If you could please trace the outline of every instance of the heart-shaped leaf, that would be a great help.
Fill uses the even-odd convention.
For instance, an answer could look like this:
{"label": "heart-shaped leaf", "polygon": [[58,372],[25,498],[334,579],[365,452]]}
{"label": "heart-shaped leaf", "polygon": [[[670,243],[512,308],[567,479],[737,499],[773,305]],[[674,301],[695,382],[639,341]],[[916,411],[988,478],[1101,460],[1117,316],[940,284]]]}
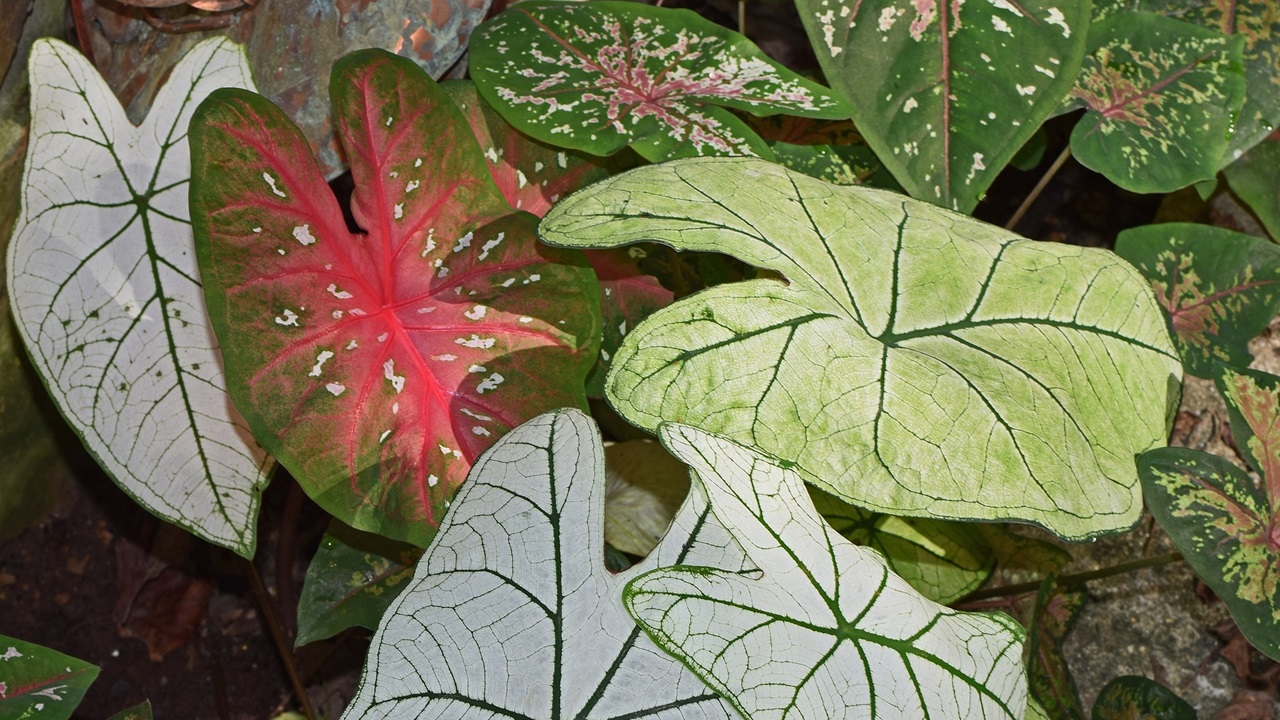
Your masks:
{"label": "heart-shaped leaf", "polygon": [[772,61],[744,37],[688,11],[659,8],[638,3],[603,0],[587,4],[533,0],[512,7],[477,31],[470,48],[470,70],[480,93],[516,128],[542,141],[605,156],[629,145],[650,161],[700,155],[769,155],[768,146],[726,107],[759,115],[783,113],[823,118],[848,118],[852,108],[827,90]]}
{"label": "heart-shaped leaf", "polygon": [[671,530],[649,558],[616,576],[604,568],[604,461],[598,432],[583,413],[564,409],[527,422],[500,440],[478,461],[408,587],[385,616],[373,640],[359,691],[343,718],[430,717],[498,717],[526,720],[559,720],[563,718],[652,718],[664,720],[730,718],[730,710],[691,671],[653,645],[628,616],[621,601],[623,585],[642,572],[681,561],[744,570],[744,553],[721,526],[710,520],[704,499],[694,494],[682,508]]}
{"label": "heart-shaped leaf", "polygon": [[89,687],[99,674],[99,668],[86,662],[67,656],[45,647],[0,635],[0,718],[16,720],[35,717],[64,720],[72,715]]}
{"label": "heart-shaped leaf", "polygon": [[1144,193],[1168,192],[1213,177],[1223,162],[1232,125],[1244,98],[1244,77],[1241,62],[1244,39],[1152,13],[1123,12],[1100,19],[1089,30],[1090,55],[1084,61],[1069,107],[1086,107],[1089,111],[1071,135],[1071,151],[1080,162],[1127,190]]}
{"label": "heart-shaped leaf", "polygon": [[1252,360],[1247,344],[1280,312],[1280,248],[1262,239],[1223,229],[1200,224],[1164,223],[1122,231],[1116,242],[1116,253],[1135,265],[1150,280],[1158,302],[1167,314],[1172,334],[1187,373],[1210,378],[1215,360],[1246,367]]}
{"label": "heart-shaped leaf", "polygon": [[1280,503],[1280,377],[1256,371],[1236,369],[1220,364],[1215,367],[1215,383],[1227,405],[1232,433],[1242,456],[1262,477],[1260,484],[1225,458],[1186,448],[1163,448],[1142,454],[1137,461],[1150,510],[1194,570],[1224,602],[1245,637],[1264,654],[1280,660],[1280,516],[1276,513]]}
{"label": "heart-shaped leaf", "polygon": [[242,51],[227,41],[215,39],[199,44],[173,71],[144,124],[135,128],[92,66],[72,47],[54,40],[38,40],[31,53],[32,130],[24,180],[23,207],[8,253],[9,290],[14,316],[33,361],[62,412],[103,467],[123,489],[154,514],[247,557],[254,553],[257,510],[268,460],[228,402],[218,346],[207,322],[188,216],[187,123],[197,104],[216,87],[253,87]]}
{"label": "heart-shaped leaf", "polygon": [[539,247],[534,234],[535,216],[512,211],[494,185],[466,121],[435,83],[411,62],[378,50],[349,55],[335,66],[332,91],[340,136],[344,138],[356,186],[352,202],[354,218],[366,233],[351,233],[303,138],[274,105],[253,93],[224,91],[209,98],[192,121],[193,202],[199,259],[207,281],[209,313],[222,341],[233,398],[258,436],[322,506],[351,526],[426,546],[448,501],[476,457],[508,429],[548,408],[585,405],[581,382],[595,356],[598,333],[597,287],[583,260]]}
{"label": "heart-shaped leaf", "polygon": [[685,426],[665,424],[660,435],[669,449],[692,467],[718,521],[732,530],[763,575],[757,578],[690,564],[649,572],[627,585],[624,596],[628,610],[661,647],[680,658],[747,718],[922,718],[926,717],[1021,718],[1026,708],[1027,688],[1020,655],[1025,632],[1006,614],[960,613],[927,600],[891,572],[880,554],[851,544],[826,523],[809,500],[802,477],[769,458],[726,439]]}
{"label": "heart-shaped leaf", "polygon": [[626,338],[607,383],[608,400],[628,420],[650,430],[667,419],[722,433],[795,464],[807,480],[857,505],[885,512],[939,517],[1028,520],[1070,539],[1130,527],[1142,508],[1132,456],[1166,441],[1166,406],[1182,372],[1150,288],[1133,268],[1109,252],[1029,240],[922,202],[875,190],[830,185],[759,160],[707,158],[641,168],[592,186],[559,203],[539,228],[549,243],[577,246],[612,246],[652,238],[682,250],[723,252],[785,276],[787,282],[765,279],[712,287],[656,313]]}
{"label": "heart-shaped leaf", "polygon": [[[1192,706],[1163,685],[1142,676],[1122,676],[1112,680],[1100,691],[1092,711],[1092,720],[1129,720],[1135,718],[1146,720],[1196,720],[1197,714]],[[1218,717],[1231,717],[1228,715],[1218,715]]]}
{"label": "heart-shaped leaf", "polygon": [[854,122],[883,162],[912,196],[964,212],[970,211],[1001,170],[1056,108],[1071,87],[1084,54],[1090,7],[1088,0],[1037,0],[977,2],[934,0],[797,0],[800,15],[827,79],[852,102]]}
{"label": "heart-shaped leaf", "polygon": [[1256,215],[1273,241],[1280,242],[1280,134],[1259,144],[1238,160],[1224,169],[1223,173],[1232,190]]}

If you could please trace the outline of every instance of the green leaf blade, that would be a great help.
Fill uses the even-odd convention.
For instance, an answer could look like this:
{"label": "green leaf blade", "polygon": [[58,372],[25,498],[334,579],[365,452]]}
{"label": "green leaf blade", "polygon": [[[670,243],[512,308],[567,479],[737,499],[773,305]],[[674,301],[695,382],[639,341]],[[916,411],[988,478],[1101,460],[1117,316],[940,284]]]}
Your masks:
{"label": "green leaf blade", "polygon": [[97,666],[36,644],[0,635],[0,717],[4,720],[20,720],[36,717],[64,720],[72,715],[100,671]]}
{"label": "green leaf blade", "polygon": [[610,178],[561,202],[539,229],[548,243],[579,247],[609,246],[654,239],[681,250],[720,251],[786,276],[787,284],[767,279],[717,286],[654,313],[625,339],[605,388],[611,403],[632,422],[651,429],[663,420],[675,420],[735,438],[793,463],[808,480],[850,502],[878,511],[953,519],[1024,519],[1070,539],[1130,527],[1142,509],[1132,455],[1163,443],[1170,378],[1181,378],[1181,369],[1146,281],[1111,253],[1030,241],[917,201],[873,190],[835,187],[755,160],[707,159],[671,163]]}
{"label": "green leaf blade", "polygon": [[31,59],[33,125],[24,181],[23,211],[9,249],[9,290],[17,324],[35,364],[62,412],[106,471],[144,507],[206,539],[248,557],[256,547],[256,513],[270,460],[245,429],[243,420],[227,403],[220,353],[207,322],[188,213],[187,188],[190,170],[185,127],[197,104],[216,87],[253,87],[243,52],[225,40],[209,40],[196,47],[176,67],[141,127],[133,126],[97,71],[71,47],[49,39],[35,44]]}

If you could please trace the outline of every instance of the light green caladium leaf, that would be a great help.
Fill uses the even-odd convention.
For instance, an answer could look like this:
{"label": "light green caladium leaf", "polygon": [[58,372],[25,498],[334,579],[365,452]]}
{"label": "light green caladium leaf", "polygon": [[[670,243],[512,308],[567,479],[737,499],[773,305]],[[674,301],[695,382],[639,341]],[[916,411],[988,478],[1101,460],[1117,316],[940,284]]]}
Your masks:
{"label": "light green caladium leaf", "polygon": [[934,602],[945,605],[956,601],[980,587],[990,577],[994,564],[994,556],[978,528],[972,524],[903,517],[870,512],[844,502],[829,494],[811,487],[809,492],[817,510],[838,533],[856,544],[875,549],[883,555],[892,571],[908,582],[915,590]]}
{"label": "light green caladium leaf", "polygon": [[1215,369],[1215,383],[1227,405],[1232,433],[1242,456],[1262,477],[1257,483],[1247,473],[1220,456],[1185,448],[1164,448],[1142,454],[1137,461],[1150,510],[1197,574],[1223,600],[1242,633],[1255,647],[1274,659],[1280,659],[1280,376],[1218,364]]}
{"label": "light green caladium leaf", "polygon": [[1021,718],[1027,706],[1027,687],[1021,659],[1022,627],[1005,614],[960,613],[925,599],[891,571],[879,553],[856,546],[838,534],[816,511],[800,475],[756,451],[688,426],[665,424],[660,433],[665,445],[692,468],[718,522],[732,530],[763,575],[755,578],[707,567],[681,566],[654,570],[627,584],[624,597],[628,610],[659,645],[679,658],[732,703],[744,718],[809,718],[820,720],[851,718]]}
{"label": "light green caladium leaf", "polygon": [[729,436],[796,465],[805,479],[852,503],[878,511],[952,519],[1022,519],[1070,539],[1130,527],[1142,508],[1132,456],[1166,441],[1166,408],[1182,372],[1160,312],[1142,275],[1110,252],[1032,241],[919,201],[876,190],[830,185],[759,160],[706,158],[643,168],[608,179],[563,200],[545,217],[539,232],[552,245],[613,246],[652,238],[682,250],[717,251],[783,275],[787,281],[761,279],[713,287],[655,313],[626,337],[606,384],[607,398],[625,418],[646,429],[670,419]]}
{"label": "light green caladium leaf", "polygon": [[1259,238],[1202,224],[1166,223],[1125,230],[1117,239],[1115,252],[1136,266],[1150,280],[1160,306],[1165,310],[1174,340],[1188,373],[1201,377],[1210,377],[1216,360],[1245,367],[1253,360],[1247,345],[1280,311],[1280,247]]}
{"label": "light green caladium leaf", "polygon": [[61,720],[70,717],[99,673],[99,668],[89,663],[63,654],[46,647],[0,635],[0,720],[23,720],[34,717]]}
{"label": "light green caladium leaf", "polygon": [[1260,143],[1238,160],[1224,169],[1223,173],[1231,189],[1256,215],[1273,241],[1280,242],[1280,135]]}
{"label": "light green caladium leaf", "polygon": [[1214,30],[1153,13],[1125,12],[1102,18],[1089,30],[1090,54],[1085,60],[1068,107],[1086,107],[1089,111],[1073,130],[1070,149],[1079,161],[1125,189],[1142,193],[1169,192],[1214,176],[1223,162],[1234,121],[1244,99],[1243,37],[1228,37]]}
{"label": "light green caladium leaf", "polygon": [[250,557],[256,544],[255,521],[268,460],[228,401],[218,347],[207,320],[189,221],[187,196],[190,167],[186,132],[191,113],[204,97],[219,86],[253,87],[243,53],[227,40],[211,39],[194,48],[174,70],[143,125],[134,127],[95,69],[72,47],[54,40],[39,40],[30,56],[32,122],[20,216],[8,253],[9,290],[15,319],[35,365],[59,408],[106,471],[144,507],[216,544]]}
{"label": "light green caladium leaf", "polygon": [[828,81],[852,101],[854,122],[881,159],[912,196],[967,213],[1007,163],[1069,92],[1084,55],[1090,4],[1087,0],[1028,0],[961,3],[935,0],[797,0],[797,8]]}
{"label": "light green caladium leaf", "polygon": [[652,644],[628,616],[621,599],[623,586],[642,572],[681,562],[748,571],[742,550],[710,516],[703,497],[693,494],[678,514],[669,533],[647,559],[626,571],[613,575],[604,567],[604,461],[599,433],[584,413],[563,409],[536,417],[506,434],[477,461],[406,590],[387,611],[372,642],[361,685],[344,718],[483,717],[534,720],[613,718],[688,720],[732,717],[729,708],[689,670]]}

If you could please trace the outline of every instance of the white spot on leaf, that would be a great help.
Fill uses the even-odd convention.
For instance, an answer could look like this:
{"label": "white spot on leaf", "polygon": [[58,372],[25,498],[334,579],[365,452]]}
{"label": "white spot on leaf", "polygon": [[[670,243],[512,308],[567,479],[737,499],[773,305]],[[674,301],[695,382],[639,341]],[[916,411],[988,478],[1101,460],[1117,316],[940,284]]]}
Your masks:
{"label": "white spot on leaf", "polygon": [[319,353],[316,357],[316,361],[308,375],[311,377],[319,377],[322,371],[322,367],[327,360],[335,356],[332,351],[326,350]]}
{"label": "white spot on leaf", "polygon": [[297,241],[304,246],[309,246],[317,241],[310,231],[309,225],[303,225],[293,228],[292,235]]}
{"label": "white spot on leaf", "polygon": [[276,316],[274,321],[278,324],[284,326],[298,326],[298,315],[289,309],[285,309],[282,316]]}
{"label": "white spot on leaf", "polygon": [[330,383],[325,386],[330,393],[336,397],[341,395],[346,389],[344,385],[337,383]]}
{"label": "white spot on leaf", "polygon": [[477,394],[483,394],[488,391],[496,390],[497,388],[505,379],[502,375],[495,373],[480,382],[477,386]]}
{"label": "white spot on leaf", "polygon": [[266,172],[262,172],[262,177],[270,187],[272,192],[279,197],[287,197],[287,195],[277,187],[275,178]]}

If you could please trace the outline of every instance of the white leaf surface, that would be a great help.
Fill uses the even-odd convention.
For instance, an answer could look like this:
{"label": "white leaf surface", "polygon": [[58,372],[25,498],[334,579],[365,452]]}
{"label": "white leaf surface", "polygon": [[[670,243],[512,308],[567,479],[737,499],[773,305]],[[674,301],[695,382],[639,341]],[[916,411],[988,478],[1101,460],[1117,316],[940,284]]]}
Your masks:
{"label": "white leaf surface", "polygon": [[1005,614],[960,613],[927,600],[889,570],[879,553],[851,544],[824,522],[813,506],[799,475],[774,461],[729,440],[682,425],[663,424],[662,439],[671,451],[692,466],[719,523],[731,528],[762,575],[759,579],[702,567],[663,568],[644,575],[628,585],[624,597],[630,611],[662,647],[677,655],[751,720],[786,717],[837,720],[844,718],[1021,718],[1027,709],[1027,687],[1020,653],[1025,631]]}
{"label": "white leaf surface", "polygon": [[681,663],[654,646],[629,617],[621,602],[623,585],[640,573],[679,562],[745,570],[743,553],[721,526],[709,521],[705,501],[694,493],[677,515],[672,528],[647,560],[616,576],[605,570],[603,536],[605,479],[601,440],[590,420],[578,410],[563,410],[541,415],[510,432],[481,457],[472,470],[410,584],[384,616],[370,649],[360,689],[343,718],[516,718],[534,720],[569,718],[648,718],[671,720],[732,717],[727,706]]}
{"label": "white leaf surface", "polygon": [[251,557],[256,543],[255,523],[268,457],[254,441],[227,399],[219,352],[207,320],[196,265],[187,199],[190,170],[186,133],[190,114],[204,97],[217,87],[254,88],[243,51],[225,39],[211,39],[196,46],[173,70],[142,126],[133,126],[103,79],[74,48],[52,39],[35,43],[29,61],[32,107],[30,142],[25,167],[21,213],[10,244],[8,285],[15,318],[32,359],[61,410],[106,471],[142,506],[214,543]]}

